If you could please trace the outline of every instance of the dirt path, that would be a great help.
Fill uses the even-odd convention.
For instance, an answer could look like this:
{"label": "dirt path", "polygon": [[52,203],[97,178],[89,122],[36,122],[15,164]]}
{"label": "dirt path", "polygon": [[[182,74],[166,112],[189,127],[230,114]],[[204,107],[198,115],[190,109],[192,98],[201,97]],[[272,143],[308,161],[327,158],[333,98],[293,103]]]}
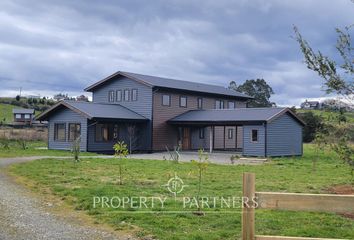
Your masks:
{"label": "dirt path", "polygon": [[39,198],[34,197],[28,190],[15,183],[1,168],[13,163],[17,163],[35,160],[41,158],[49,158],[47,157],[20,157],[22,158],[0,159],[0,240],[9,240],[30,239],[28,240],[51,239],[55,240],[64,239],[72,240],[79,239],[133,239],[129,236],[118,236],[114,233],[108,230],[96,227],[88,226],[75,217],[75,213],[69,214],[72,216],[63,216],[52,212],[49,208],[49,203],[42,202]]}

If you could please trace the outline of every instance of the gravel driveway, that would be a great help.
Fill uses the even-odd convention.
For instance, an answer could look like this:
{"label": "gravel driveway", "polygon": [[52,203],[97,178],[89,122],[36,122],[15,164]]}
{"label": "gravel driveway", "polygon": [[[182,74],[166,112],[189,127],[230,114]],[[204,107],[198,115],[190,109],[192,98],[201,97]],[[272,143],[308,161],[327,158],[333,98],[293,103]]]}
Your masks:
{"label": "gravel driveway", "polygon": [[13,182],[11,178],[4,173],[1,168],[11,163],[29,161],[39,158],[37,157],[24,157],[22,158],[0,159],[0,239],[3,240],[29,240],[52,239],[50,240],[65,239],[71,240],[80,239],[133,239],[127,235],[119,237],[114,233],[94,227],[86,226],[79,221],[75,220],[75,216],[61,216],[51,212],[47,203],[35,197],[26,189]]}

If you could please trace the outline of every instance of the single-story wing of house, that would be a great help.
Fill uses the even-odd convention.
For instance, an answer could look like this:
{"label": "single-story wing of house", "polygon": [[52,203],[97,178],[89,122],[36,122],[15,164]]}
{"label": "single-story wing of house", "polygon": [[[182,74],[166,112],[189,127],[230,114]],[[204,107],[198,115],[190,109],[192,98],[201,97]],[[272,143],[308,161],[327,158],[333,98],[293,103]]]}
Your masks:
{"label": "single-story wing of house", "polygon": [[48,120],[49,133],[48,142],[49,149],[57,149],[70,150],[74,140],[80,137],[80,147],[82,151],[105,152],[112,151],[114,143],[121,141],[125,141],[132,150],[149,152],[160,151],[178,146],[185,150],[196,150],[201,148],[211,151],[217,150],[238,152],[247,156],[287,156],[302,155],[302,128],[305,124],[289,108],[247,108],[247,102],[252,98],[242,93],[219,86],[125,72],[120,71],[84,89],[93,93],[93,102],[61,101],[37,117],[38,120]]}

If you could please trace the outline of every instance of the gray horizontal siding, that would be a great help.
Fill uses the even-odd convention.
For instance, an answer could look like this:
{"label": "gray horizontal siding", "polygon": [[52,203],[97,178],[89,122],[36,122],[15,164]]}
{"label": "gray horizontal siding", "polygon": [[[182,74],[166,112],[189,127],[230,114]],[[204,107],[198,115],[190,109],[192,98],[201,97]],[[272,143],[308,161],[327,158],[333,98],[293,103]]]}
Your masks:
{"label": "gray horizontal siding", "polygon": [[[243,155],[254,156],[265,156],[265,127],[262,125],[245,125],[243,128]],[[258,142],[252,142],[251,139],[251,131],[254,129],[258,130]]]}
{"label": "gray horizontal siding", "polygon": [[[128,108],[129,109],[138,113],[151,120],[152,114],[152,88],[125,77],[116,77],[116,79],[112,80],[98,88],[93,91],[93,102],[98,103],[106,103],[119,104]],[[123,94],[124,89],[138,89],[138,94],[137,101],[124,101],[124,100],[117,102],[115,98],[115,102],[108,102],[108,96],[110,90],[115,91],[115,97],[116,97],[116,91],[121,89]]]}
{"label": "gray horizontal siding", "polygon": [[[63,108],[52,114],[49,119],[48,132],[48,149],[70,150],[73,143],[68,141],[69,123],[81,123],[81,140],[80,147],[81,151],[87,151],[87,119],[83,116],[67,108]],[[60,141],[54,141],[54,127],[55,123],[66,123],[66,141],[58,142]]]}
{"label": "gray horizontal siding", "polygon": [[302,155],[302,126],[293,118],[289,114],[284,114],[267,125],[267,156],[281,156]]}

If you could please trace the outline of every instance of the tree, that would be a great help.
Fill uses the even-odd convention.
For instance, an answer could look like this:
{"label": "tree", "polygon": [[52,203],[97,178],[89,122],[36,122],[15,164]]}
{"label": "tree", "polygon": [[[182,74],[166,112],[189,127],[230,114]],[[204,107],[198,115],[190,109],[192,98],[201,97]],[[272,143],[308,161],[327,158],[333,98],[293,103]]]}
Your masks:
{"label": "tree", "polygon": [[16,97],[16,101],[20,101],[20,97],[21,99],[20,95],[17,95]]}
{"label": "tree", "polygon": [[242,84],[238,86],[235,82],[236,81],[231,81],[229,87],[229,89],[231,89],[248,95],[254,98],[249,101],[249,107],[271,107],[276,104],[270,101],[271,94],[275,94],[273,90],[267,83],[264,79],[250,79],[252,80],[247,80]]}
{"label": "tree", "polygon": [[122,163],[123,159],[127,157],[129,153],[127,146],[128,145],[123,142],[125,141],[120,141],[122,142],[116,142],[118,143],[114,144],[113,148],[115,152],[115,156],[118,157],[119,161],[119,185],[123,185],[123,178]]}
{"label": "tree", "polygon": [[324,126],[323,124],[323,120],[321,117],[314,114],[313,113],[313,112],[308,111],[304,113],[299,113],[297,114],[306,124],[303,129],[303,141],[306,142],[311,142],[315,139],[316,135],[316,133],[322,130]]}
{"label": "tree", "polygon": [[342,30],[336,27],[336,31],[338,35],[337,40],[336,48],[339,54],[342,63],[337,63],[333,58],[323,55],[321,51],[315,52],[301,34],[296,26],[294,26],[295,38],[299,45],[304,57],[307,68],[316,72],[324,81],[324,87],[327,94],[333,93],[344,96],[346,98],[353,104],[354,96],[354,84],[353,80],[354,68],[354,54],[349,31],[354,25],[352,25]]}

